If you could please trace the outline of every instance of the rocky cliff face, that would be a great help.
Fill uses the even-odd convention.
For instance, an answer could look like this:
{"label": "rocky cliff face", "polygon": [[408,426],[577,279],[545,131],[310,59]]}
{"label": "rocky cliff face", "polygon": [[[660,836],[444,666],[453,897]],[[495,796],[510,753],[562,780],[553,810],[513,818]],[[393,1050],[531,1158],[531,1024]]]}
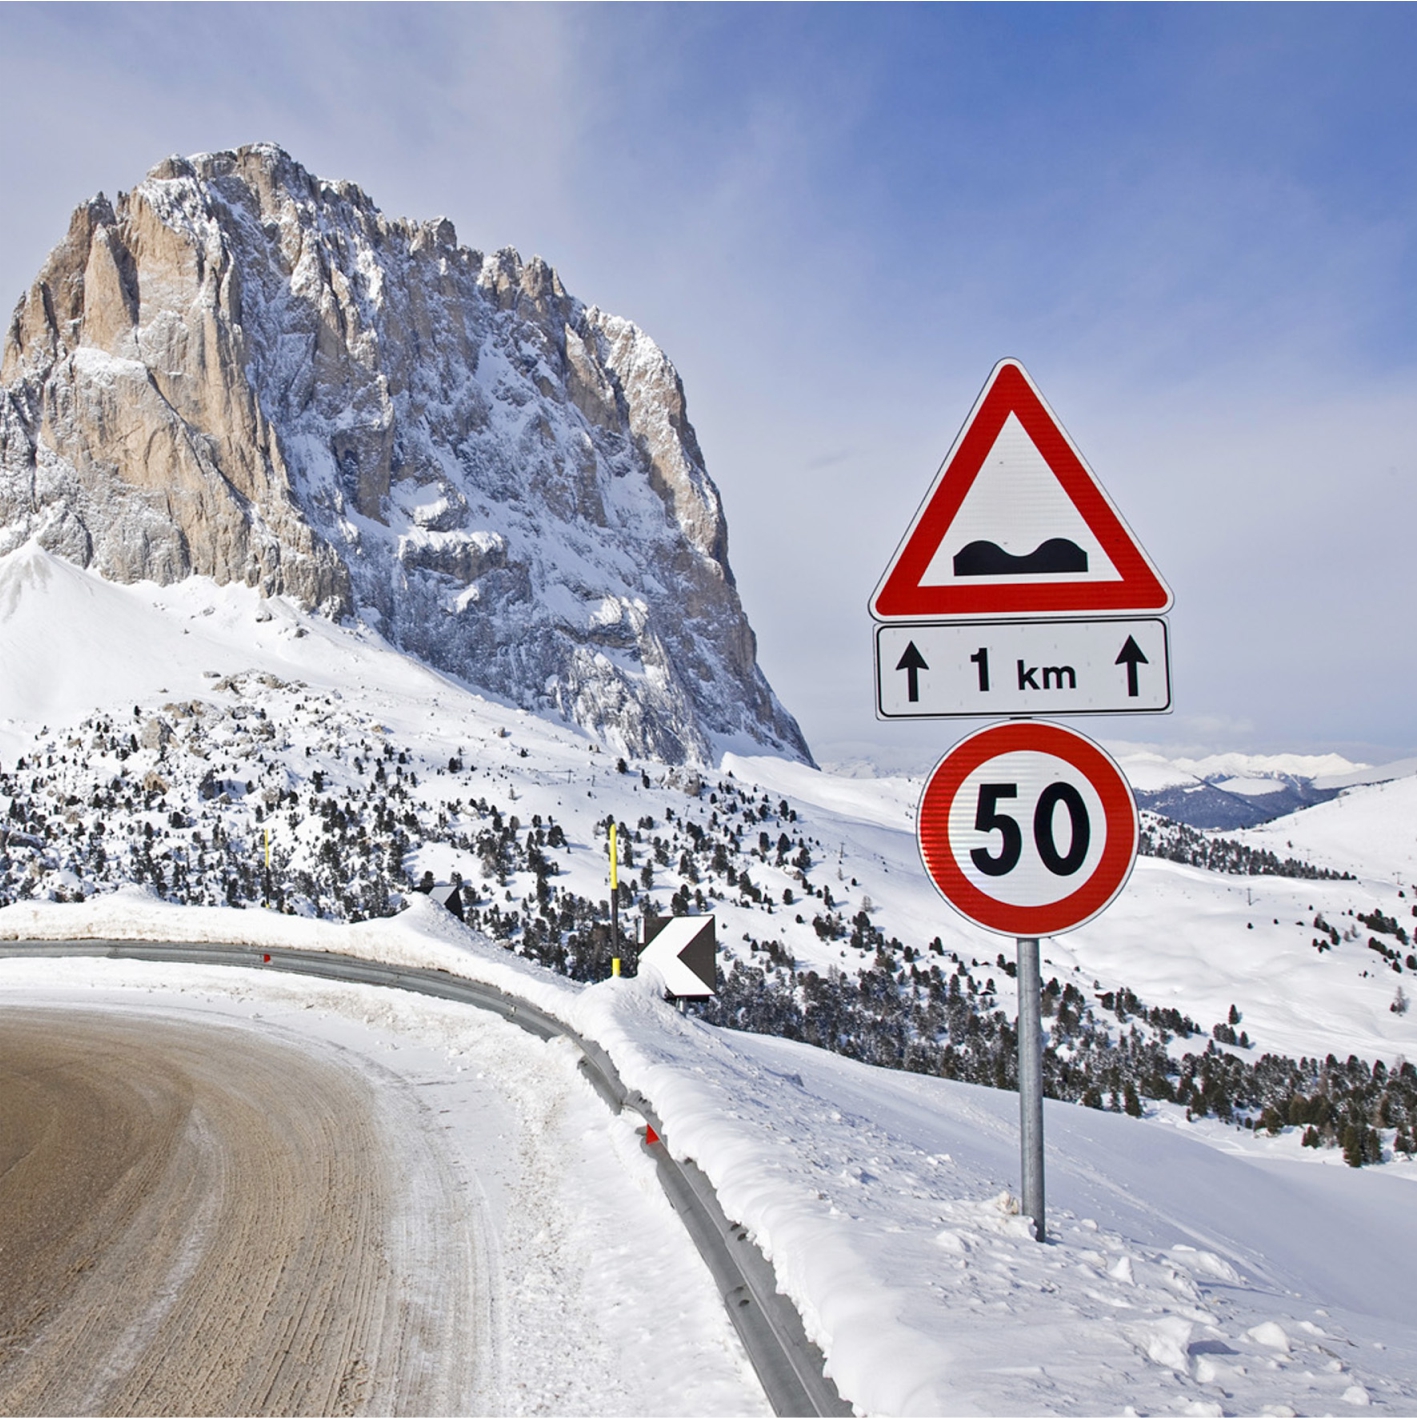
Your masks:
{"label": "rocky cliff face", "polygon": [[806,758],[805,741],[764,680],[728,563],[725,517],[687,417],[681,380],[657,345],[632,324],[574,300],[543,260],[459,248],[451,223],[389,220],[353,185],[316,179],[277,147],[263,145],[162,163],[132,192],[83,204],[13,318],[5,343],[0,411],[0,554],[34,536],[49,550],[115,579],[167,582],[195,574],[243,582],[334,616],[358,615],[420,659],[536,711],[556,710],[624,750],[669,761],[708,760],[730,738]]}

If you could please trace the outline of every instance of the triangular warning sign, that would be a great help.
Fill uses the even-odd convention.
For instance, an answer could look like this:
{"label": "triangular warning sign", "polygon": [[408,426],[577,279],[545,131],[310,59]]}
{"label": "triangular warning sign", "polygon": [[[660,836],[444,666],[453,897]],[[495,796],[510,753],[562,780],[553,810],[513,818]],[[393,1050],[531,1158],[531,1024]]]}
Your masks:
{"label": "triangular warning sign", "polygon": [[1165,612],[1172,605],[1172,594],[1018,361],[1004,360],[997,364],[871,600],[871,614],[878,620]]}

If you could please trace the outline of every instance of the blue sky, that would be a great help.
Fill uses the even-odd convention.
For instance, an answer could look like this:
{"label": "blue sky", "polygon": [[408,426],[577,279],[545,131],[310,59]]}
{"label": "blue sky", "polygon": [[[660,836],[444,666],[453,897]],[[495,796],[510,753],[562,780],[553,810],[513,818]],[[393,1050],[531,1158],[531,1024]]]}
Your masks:
{"label": "blue sky", "polygon": [[868,595],[993,362],[1022,358],[1174,588],[1175,715],[1094,723],[1100,733],[1182,750],[1341,751],[1373,761],[1417,752],[1417,573],[1411,548],[1417,516],[1417,9],[1411,6],[265,6],[6,5],[0,11],[0,298],[17,300],[81,198],[131,185],[162,156],[273,138],[320,175],[355,179],[390,214],[452,217],[465,244],[545,255],[576,295],[642,323],[681,368],[693,418],[729,514],[731,556],[769,676],[823,758],[920,763],[948,745],[955,725],[878,725],[872,716]]}

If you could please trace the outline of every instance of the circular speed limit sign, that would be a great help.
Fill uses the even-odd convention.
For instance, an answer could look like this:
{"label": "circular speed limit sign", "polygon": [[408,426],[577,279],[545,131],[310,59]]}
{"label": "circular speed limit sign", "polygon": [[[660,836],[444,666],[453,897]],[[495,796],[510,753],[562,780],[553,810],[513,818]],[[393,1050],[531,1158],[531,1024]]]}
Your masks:
{"label": "circular speed limit sign", "polygon": [[925,785],[916,822],[919,847],[926,870],[945,899],[966,918],[992,931],[1022,937],[1057,935],[1095,918],[1117,895],[1130,875],[1138,850],[1138,817],[1131,790],[1119,767],[1101,748],[1079,733],[1044,721],[1016,721],[987,727],[963,739],[941,760]]}

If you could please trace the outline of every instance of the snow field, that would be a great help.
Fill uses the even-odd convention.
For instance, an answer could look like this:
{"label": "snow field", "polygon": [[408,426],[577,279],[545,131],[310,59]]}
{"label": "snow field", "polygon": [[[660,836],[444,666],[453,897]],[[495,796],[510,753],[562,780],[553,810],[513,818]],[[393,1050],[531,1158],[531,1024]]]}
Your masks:
{"label": "snow field", "polygon": [[[518,857],[500,879],[464,844],[487,823],[472,799],[519,818],[518,842],[538,815],[565,828],[550,886],[593,904],[607,901],[603,823],[612,812],[636,840],[635,878],[657,835],[674,845],[636,901],[664,912],[676,890],[694,888],[717,917],[724,965],[749,958],[784,988],[793,975],[750,951],[746,936],[777,946],[797,972],[855,976],[873,957],[813,923],[860,915],[933,968],[964,970],[980,1009],[1013,1019],[1012,943],[974,929],[943,905],[921,873],[912,832],[918,781],[848,779],[771,759],[730,757],[702,776],[631,762],[627,772],[580,734],[472,693],[385,649],[371,630],[335,627],[232,586],[114,587],[49,558],[19,590],[0,588],[0,646],[17,669],[0,687],[0,769],[27,755],[24,793],[45,803],[51,829],[9,849],[37,896],[86,889],[82,905],[22,899],[0,911],[0,935],[206,939],[325,948],[460,971],[522,994],[608,1047],[627,1081],[654,1101],[676,1154],[693,1155],[770,1256],[845,1394],[871,1412],[1328,1411],[1362,1403],[1411,1412],[1413,1393],[1411,1161],[1394,1158],[1354,1173],[1334,1150],[1300,1150],[1296,1128],[1269,1138],[1147,1100],[1144,1120],[1049,1104],[1049,1182],[1055,1244],[1038,1248],[1002,1195],[1016,1186],[1015,1094],[869,1068],[791,1042],[712,1030],[668,1012],[631,980],[580,987],[512,951],[539,883]],[[1231,876],[1144,858],[1116,906],[1082,931],[1044,942],[1045,971],[1096,999],[1120,987],[1191,1016],[1205,1033],[1236,1005],[1254,1048],[1222,1050],[1249,1061],[1266,1051],[1397,1061],[1415,1055],[1417,1013],[1390,1010],[1399,977],[1367,945],[1355,915],[1379,910],[1412,928],[1413,878],[1393,875],[1411,838],[1409,786],[1356,787],[1244,839],[1359,876],[1347,883]],[[392,785],[386,804],[413,819],[403,871],[462,874],[508,928],[488,943],[416,895],[402,915],[350,925],[258,910],[163,904],[144,891],[102,891],[63,863],[100,814],[133,833],[152,826],[152,852],[169,876],[183,830],[168,826],[173,806],[223,828],[231,860],[258,861],[264,828],[290,863],[317,863],[323,830],[310,798],[348,809],[368,787],[375,746]],[[136,737],[154,717],[172,720],[172,742],[118,756],[77,730],[97,700]],[[697,883],[678,868],[691,823],[718,843],[737,838],[730,865],[750,871],[757,900],[697,855]],[[26,674],[25,664],[47,664],[55,626],[88,617],[84,673]],[[574,1227],[527,1238],[527,1275],[566,1278],[552,1261],[582,1236]],[[637,1158],[636,1143],[599,1120],[582,1135],[592,1152]],[[756,852],[759,830],[809,847],[808,869]],[[164,707],[182,697],[203,705],[199,736]],[[1334,950],[1314,950],[1317,914],[1346,932]],[[299,801],[256,819],[264,791],[278,784]],[[96,790],[132,799],[116,813],[89,806]],[[611,1254],[627,1290],[641,1285],[640,1267]],[[328,873],[332,892],[354,877],[352,855]],[[167,797],[138,788],[150,771],[171,781]],[[214,800],[194,791],[208,772],[225,785]],[[553,1365],[531,1388],[574,1383]],[[1096,1021],[1118,1037],[1128,1028],[1098,1008]],[[536,1284],[518,1298],[539,1325]],[[113,836],[117,861],[142,843]],[[916,987],[893,959],[902,1000]],[[720,1391],[703,1412],[735,1409]],[[646,1287],[678,1281],[677,1263]],[[1174,1038],[1172,1054],[1207,1042]]]}
{"label": "snow field", "polygon": [[1412,975],[1397,976],[1365,946],[1370,930],[1359,925],[1360,938],[1322,955],[1313,947],[1316,914],[1344,929],[1356,925],[1350,911],[1398,913],[1408,900],[1375,883],[1296,880],[1273,876],[1232,877],[1156,859],[1140,858],[1127,888],[1102,917],[1076,932],[1046,941],[1043,952],[1055,965],[1108,987],[1124,979],[1148,1004],[1175,1005],[1205,1025],[1224,1018],[1232,1002],[1242,1010],[1244,1027],[1257,1048],[1299,1057],[1323,1052],[1386,1060],[1417,1054],[1417,1018],[1391,1012],[1397,986],[1405,979],[1409,995],[1415,983]]}
{"label": "snow field", "polygon": [[[864,1412],[1118,1412],[1124,1401],[1140,1412],[1325,1412],[1346,1401],[1401,1413],[1417,1400],[1417,1343],[1408,1324],[1417,1259],[1417,1213],[1404,1169],[1301,1165],[1268,1141],[1215,1125],[1212,1136],[1169,1113],[1144,1122],[1049,1102],[1047,1116],[1051,1243],[1037,1245],[1010,1194],[1018,1168],[1015,1095],[866,1066],[787,1041],[721,1031],[680,1016],[632,979],[580,988],[540,972],[539,1002],[606,1047],[628,1086],[646,1093],[665,1122],[665,1144],[704,1167],[729,1215],[744,1222],[771,1260],[842,1391]],[[374,1031],[378,1062],[436,1084],[439,1107],[463,1108],[457,1082],[469,1071],[494,1079],[518,1114],[518,1150],[507,1166],[520,1181],[502,1193],[507,1304],[531,1336],[565,1321],[561,1293],[657,1354],[663,1350],[660,1309],[683,1300],[686,1270],[708,1285],[697,1259],[655,1232],[648,1253],[620,1228],[627,1204],[658,1189],[629,1120],[614,1123],[578,1078],[567,1045],[541,1046],[475,1011],[371,987],[337,987],[255,971],[76,960],[0,962],[7,990],[108,989],[197,992],[203,1008],[226,997],[290,1032],[316,1022],[342,998],[338,1017]],[[578,1389],[535,1344],[509,1368],[565,1412],[609,1379],[594,1363],[604,1336],[590,1344]],[[395,959],[444,963],[451,946],[406,917],[384,924]],[[309,945],[303,923],[252,912],[211,911],[239,937],[248,921],[267,945],[279,926],[295,927],[284,944]],[[506,953],[468,940],[459,973],[510,984]],[[725,1390],[704,1404],[676,1378],[677,1408],[660,1391],[657,1411],[743,1411]],[[146,935],[166,934],[192,911],[158,907]],[[351,953],[377,953],[362,927],[325,928],[345,933]],[[29,909],[41,920],[91,913],[88,904]],[[616,1411],[634,1411],[636,1393],[613,1391]],[[134,926],[142,903],[130,896],[125,908]],[[486,1138],[473,1147],[486,1172]]]}
{"label": "snow field", "polygon": [[[43,650],[44,611],[63,621],[91,607],[105,652],[164,680],[150,689],[196,688],[191,698],[121,702],[76,721],[11,726],[26,766],[0,777],[0,840],[9,897],[73,897],[137,878],[179,901],[260,903],[269,888],[287,911],[385,916],[425,870],[441,880],[459,872],[474,895],[473,921],[506,946],[587,980],[609,972],[604,821],[613,812],[635,861],[622,863],[622,925],[628,937],[642,908],[713,911],[725,970],[749,963],[722,1014],[775,1033],[793,1009],[815,1010],[804,1035],[886,1063],[921,1041],[915,1066],[981,1082],[1007,1083],[1016,1000],[1009,973],[1014,944],[977,930],[944,906],[920,869],[912,828],[918,781],[848,779],[772,758],[726,755],[717,774],[616,761],[578,733],[477,696],[389,651],[369,629],[337,627],[241,589],[194,580],[169,588],[113,586],[31,548],[5,559],[0,642],[29,626],[14,648],[20,666]],[[1044,943],[1045,978],[1074,991],[1069,1010],[1050,1015],[1062,1095],[1121,1106],[1123,1089],[1102,1043],[1139,1039],[1150,1055],[1127,1062],[1146,1109],[1165,1110],[1152,1078],[1157,1053],[1199,1056],[1234,1006],[1250,1048],[1228,1050],[1243,1070],[1272,1050],[1296,1058],[1397,1062],[1412,1055],[1417,1013],[1394,1011],[1405,970],[1369,950],[1357,913],[1403,919],[1414,898],[1389,878],[1328,882],[1226,875],[1144,858],[1115,907],[1081,931]],[[1320,809],[1394,834],[1393,792],[1360,787]],[[1200,1036],[1120,1012],[1104,1001],[1125,986],[1148,1008],[1190,1016]],[[942,1056],[947,982],[983,1029],[975,1041],[949,1016],[954,1063]],[[879,1028],[870,1016],[879,991],[899,996],[902,1028]],[[1394,1158],[1410,1136],[1368,1132],[1368,1160]],[[845,997],[849,1017],[834,1024],[808,989],[815,973],[828,997]],[[1338,947],[1317,951],[1318,917],[1345,931]],[[49,708],[76,712],[86,688],[77,685]],[[155,663],[145,637],[160,630],[169,659]],[[1342,1142],[1343,1120],[1325,1125],[1324,1143]],[[48,682],[39,673],[6,681],[13,688]]]}
{"label": "snow field", "polygon": [[[654,836],[671,837],[667,814],[708,827],[714,787],[726,778],[742,793],[722,814],[717,837],[734,825],[761,901],[748,900],[721,879],[703,881],[725,953],[747,955],[744,936],[775,943],[803,969],[855,971],[864,961],[848,941],[823,939],[811,924],[818,915],[847,923],[863,909],[883,932],[922,952],[931,940],[995,978],[997,1007],[1012,1013],[1011,983],[987,963],[1013,946],[958,918],[939,898],[921,871],[912,831],[918,780],[841,778],[780,759],[728,755],[693,797],[694,776],[633,763],[625,775],[582,734],[475,695],[387,648],[368,627],[339,627],[252,592],[195,578],[169,587],[113,585],[31,547],[5,558],[0,583],[0,646],[16,670],[0,688],[0,766],[33,752],[42,722],[54,755],[71,760],[40,777],[78,800],[64,831],[93,830],[95,787],[126,782],[127,826],[152,825],[158,861],[172,833],[167,810],[177,804],[196,817],[199,780],[208,775],[235,800],[204,803],[257,872],[268,830],[277,869],[314,868],[325,835],[308,805],[318,771],[326,804],[370,791],[377,759],[386,767],[398,829],[408,836],[408,875],[460,873],[504,911],[535,894],[533,874],[514,869],[503,888],[489,883],[476,856],[451,844],[439,821],[470,836],[486,823],[467,806],[479,797],[526,825],[537,815],[564,824],[568,846],[548,853],[558,870],[550,884],[596,903],[608,900],[603,823],[612,811],[629,831],[650,815],[626,879],[636,880]],[[1258,1050],[1386,1058],[1417,1053],[1417,1015],[1389,1011],[1400,979],[1359,940],[1319,956],[1311,920],[1379,909],[1411,925],[1417,886],[1396,882],[1384,853],[1417,852],[1417,778],[1350,790],[1337,799],[1256,830],[1282,858],[1291,839],[1318,864],[1357,871],[1360,881],[1338,883],[1221,875],[1143,858],[1119,901],[1098,921],[1044,949],[1089,994],[1126,984],[1149,1005],[1175,1005],[1208,1030],[1235,1003]],[[162,720],[171,740],[119,759],[70,727],[93,710],[97,698],[111,718],[109,745]],[[775,840],[783,830],[810,845],[810,871],[751,854],[760,829]],[[654,887],[636,894],[662,913],[683,881],[673,849],[669,867],[654,861]],[[75,625],[87,636],[77,654],[56,659],[48,653],[55,624]],[[775,806],[769,821],[745,824],[742,805],[764,797]],[[40,878],[41,894],[84,884],[61,871]],[[168,799],[139,791],[148,772],[170,785]],[[288,796],[259,822],[256,809],[275,791]],[[162,707],[183,702],[204,709],[183,719]],[[405,754],[408,772],[398,774],[385,748]],[[798,814],[795,823],[778,821],[779,801]]]}
{"label": "snow field", "polygon": [[[1017,1212],[1017,1098],[1008,1093],[868,1067],[788,1041],[715,1031],[671,1016],[633,990],[594,985],[578,1001],[579,1025],[608,1047],[628,1085],[642,1088],[665,1117],[669,1146],[703,1165],[729,1214],[745,1221],[777,1268],[780,1283],[799,1305],[841,1391],[865,1411],[915,1413],[1116,1411],[1123,1395],[1143,1412],[1183,1411],[1193,1402],[1245,1413],[1286,1401],[1295,1412],[1322,1411],[1362,1377],[1371,1399],[1397,1407],[1417,1396],[1417,1347],[1408,1328],[1417,1227],[1411,1185],[1397,1176],[1290,1165],[1274,1176],[1248,1154],[1220,1154],[1190,1130],[1046,1104],[1054,1240],[1040,1248]],[[1249,1332],[1269,1324],[1283,1329],[1291,1348],[1282,1358]]]}
{"label": "snow field", "polygon": [[[1232,876],[1141,856],[1126,888],[1104,915],[1077,931],[1044,941],[1044,960],[1088,989],[1129,986],[1148,1004],[1178,1007],[1207,1029],[1237,1003],[1256,1047],[1302,1056],[1330,1052],[1391,1059],[1417,1054],[1417,1014],[1395,1015],[1389,1008],[1401,979],[1364,946],[1369,930],[1335,954],[1313,950],[1315,913],[1344,928],[1376,908],[1414,928],[1412,909],[1417,903],[1417,777],[1351,790],[1339,798],[1247,832],[1227,834],[1285,857],[1300,854],[1318,865],[1354,872],[1357,881],[1311,881],[1271,876]],[[931,887],[920,865],[912,828],[922,782],[910,779],[840,779],[779,760],[729,758],[723,766],[803,807],[822,841],[845,843],[844,870],[861,881],[860,892],[837,882],[833,853],[826,852],[827,879],[850,913],[865,895],[882,907],[882,923],[908,944],[939,936],[948,951],[986,962],[1013,957],[1013,942],[976,929],[954,914]],[[1413,847],[1410,875],[1364,868],[1366,845],[1382,842]],[[1007,977],[994,970],[1000,1007],[1012,1015],[1016,998]],[[837,962],[844,965],[853,952],[838,948]],[[1408,975],[1407,994],[1417,986]]]}
{"label": "snow field", "polygon": [[1252,844],[1287,855],[1291,844],[1294,851],[1365,877],[1407,886],[1410,903],[1417,878],[1417,772],[1405,776],[1345,792],[1331,801],[1234,835]]}

